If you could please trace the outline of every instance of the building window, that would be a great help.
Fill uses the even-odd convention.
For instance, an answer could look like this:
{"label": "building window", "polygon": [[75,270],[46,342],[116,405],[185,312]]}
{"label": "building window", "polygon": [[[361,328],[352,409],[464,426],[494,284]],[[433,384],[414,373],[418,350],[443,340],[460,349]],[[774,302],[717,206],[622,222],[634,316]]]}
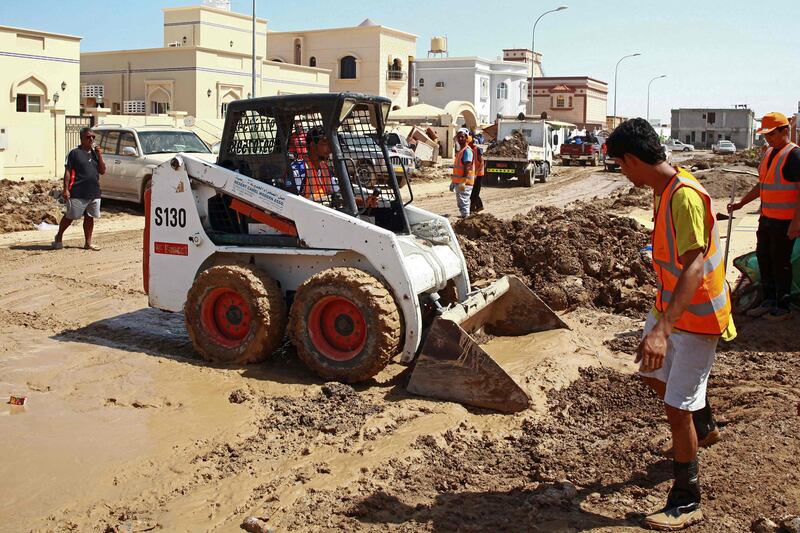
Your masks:
{"label": "building window", "polygon": [[317,66],[317,62],[316,57],[312,56],[309,61],[309,66],[311,67],[315,67]]}
{"label": "building window", "polygon": [[481,78],[480,83],[480,99],[485,100],[489,98],[489,78]]}
{"label": "building window", "polygon": [[701,142],[705,143],[706,141],[706,132],[704,131],[702,132],[701,133]]}
{"label": "building window", "polygon": [[497,86],[496,96],[497,94],[497,99],[502,100],[507,99],[508,93],[508,88],[506,83],[502,82]]}
{"label": "building window", "polygon": [[340,59],[340,79],[357,79],[356,58],[352,56],[346,56]]}
{"label": "building window", "polygon": [[223,102],[220,107],[220,118],[225,118],[227,110],[228,104],[227,102]]}
{"label": "building window", "polygon": [[419,78],[418,86],[420,87],[424,87],[425,83],[425,82],[424,78]]}
{"label": "building window", "polygon": [[696,133],[697,132],[693,131],[691,133],[691,141],[686,141],[691,143],[695,142],[696,138]]}
{"label": "building window", "polygon": [[302,44],[300,38],[294,40],[294,62],[297,66],[302,64]]}
{"label": "building window", "polygon": [[708,112],[707,115],[707,123],[710,124],[714,124],[716,120],[716,113],[714,112]]}
{"label": "building window", "polygon": [[571,108],[573,107],[573,98],[574,97],[570,96],[568,98],[568,107]]}
{"label": "building window", "polygon": [[565,108],[566,106],[566,100],[564,96],[559,94],[556,98],[556,108]]}
{"label": "building window", "polygon": [[169,114],[169,102],[163,102],[151,101],[151,114]]}
{"label": "building window", "polygon": [[35,112],[37,113],[42,111],[42,97],[39,95],[28,95],[18,94],[16,98],[16,108],[17,112],[27,112],[31,113]]}

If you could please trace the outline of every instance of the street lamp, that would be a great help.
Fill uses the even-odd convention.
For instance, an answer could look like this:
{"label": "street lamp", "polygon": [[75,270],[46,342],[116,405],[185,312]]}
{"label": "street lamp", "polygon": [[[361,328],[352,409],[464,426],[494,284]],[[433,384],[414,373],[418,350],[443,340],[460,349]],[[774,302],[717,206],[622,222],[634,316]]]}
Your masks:
{"label": "street lamp", "polygon": [[651,79],[648,84],[647,99],[647,109],[646,118],[649,124],[650,99],[650,89],[651,85],[655,80],[667,77],[666,75],[660,75]]}
{"label": "street lamp", "polygon": [[631,57],[640,56],[640,53],[635,53],[633,54],[627,55],[620,58],[615,67],[614,86],[614,111],[613,118],[614,122],[616,122],[617,112],[617,77],[618,67],[620,63],[625,59]]}
{"label": "street lamp", "polygon": [[563,5],[553,9],[542,13],[536,20],[533,26],[532,33],[532,41],[531,50],[532,54],[531,63],[531,80],[529,89],[530,91],[530,102],[531,116],[534,112],[534,94],[533,90],[534,84],[535,56],[535,32],[536,26],[541,18],[547,14],[559,11],[565,10],[569,7]]}

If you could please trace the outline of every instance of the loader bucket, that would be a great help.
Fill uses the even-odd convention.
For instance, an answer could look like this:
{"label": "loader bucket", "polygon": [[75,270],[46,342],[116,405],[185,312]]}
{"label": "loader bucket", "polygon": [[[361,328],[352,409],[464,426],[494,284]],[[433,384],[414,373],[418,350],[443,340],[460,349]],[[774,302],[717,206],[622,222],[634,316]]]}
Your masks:
{"label": "loader bucket", "polygon": [[518,336],[560,328],[569,328],[547,305],[516,277],[506,276],[468,297],[465,301],[450,308],[434,320],[428,331],[410,378],[407,389],[412,393],[508,413],[517,412],[528,408],[531,400],[527,392],[473,339],[472,334],[480,332],[494,336]]}

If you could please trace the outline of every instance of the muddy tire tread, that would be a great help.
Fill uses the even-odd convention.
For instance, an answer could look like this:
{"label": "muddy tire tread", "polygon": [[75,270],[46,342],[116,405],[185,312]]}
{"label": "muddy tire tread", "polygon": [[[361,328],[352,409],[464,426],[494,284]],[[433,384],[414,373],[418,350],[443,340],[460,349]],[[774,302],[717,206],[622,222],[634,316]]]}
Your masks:
{"label": "muddy tire tread", "polygon": [[[285,335],[287,319],[287,311],[281,288],[276,281],[263,271],[249,265],[223,265],[212,267],[202,272],[197,278],[189,291],[184,309],[187,330],[195,349],[202,358],[210,362],[241,365],[261,362],[268,358],[281,344]],[[203,330],[201,320],[201,305],[203,296],[206,291],[216,287],[227,286],[232,279],[250,294],[249,302],[255,323],[248,334],[249,340],[236,350],[217,345],[210,341]]]}
{"label": "muddy tire tread", "polygon": [[[323,379],[354,383],[369,379],[381,371],[399,350],[402,337],[402,323],[399,310],[392,295],[383,283],[372,275],[360,269],[345,267],[336,267],[316,274],[307,280],[298,288],[292,308],[290,312],[288,329],[290,338],[296,348],[298,356],[308,367]],[[364,295],[363,299],[355,298],[366,307],[365,318],[367,322],[368,336],[367,342],[361,353],[367,355],[361,363],[351,368],[339,368],[331,365],[325,356],[317,356],[308,334],[307,314],[313,304],[318,298],[327,294]]]}

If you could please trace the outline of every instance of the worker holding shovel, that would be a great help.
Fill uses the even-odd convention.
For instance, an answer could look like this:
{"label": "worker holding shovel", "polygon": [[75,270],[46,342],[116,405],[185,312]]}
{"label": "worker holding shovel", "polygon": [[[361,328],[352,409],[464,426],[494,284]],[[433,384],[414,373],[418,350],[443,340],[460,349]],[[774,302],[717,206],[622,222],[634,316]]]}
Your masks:
{"label": "worker holding shovel", "polygon": [[790,299],[792,280],[791,258],[795,240],[800,234],[800,147],[789,141],[789,122],[782,113],[769,113],[762,118],[761,127],[756,133],[764,134],[768,147],[759,167],[759,181],[739,202],[731,202],[728,206],[729,211],[735,211],[757,198],[761,199],[761,214],[758,227],[756,252],[763,289],[763,301],[759,306],[747,311],[748,316],[765,318],[772,321],[782,321],[791,318]]}
{"label": "worker holding shovel", "polygon": [[643,338],[638,347],[635,361],[640,363],[640,376],[663,400],[672,435],[674,481],[663,509],[644,518],[643,527],[661,530],[682,529],[702,520],[697,451],[700,444],[708,444],[708,435],[697,435],[713,427],[713,419],[706,398],[707,383],[719,338],[733,338],[735,331],[732,320],[729,288],[725,279],[723,252],[712,212],[710,195],[687,170],[673,167],[666,162],[666,154],[653,127],[645,119],[637,118],[621,123],[607,139],[607,154],[635,186],[650,186],[656,197],[652,241],[653,265],[659,280],[655,304],[646,321]]}

